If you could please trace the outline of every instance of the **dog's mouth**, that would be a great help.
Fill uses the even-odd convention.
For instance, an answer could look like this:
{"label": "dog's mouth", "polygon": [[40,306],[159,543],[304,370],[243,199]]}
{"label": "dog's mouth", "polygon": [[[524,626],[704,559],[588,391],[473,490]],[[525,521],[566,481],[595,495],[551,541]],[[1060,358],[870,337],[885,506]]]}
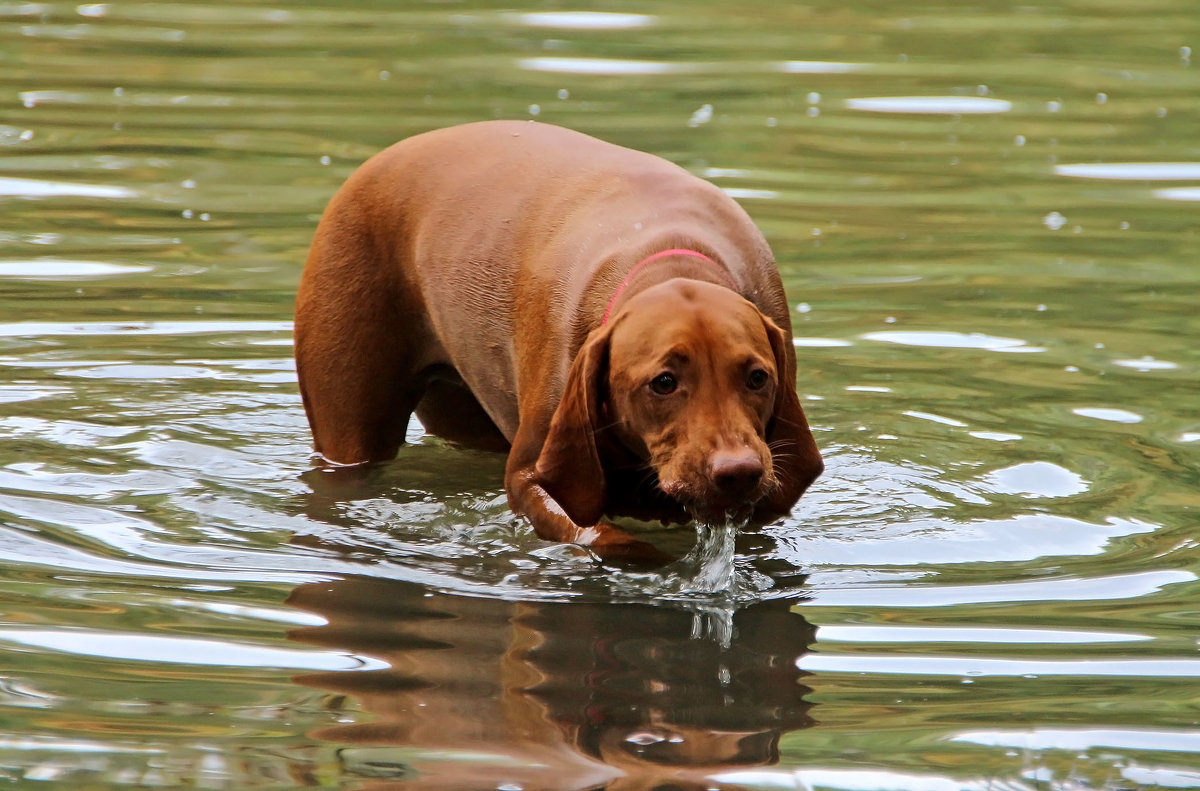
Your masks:
{"label": "dog's mouth", "polygon": [[665,494],[677,502],[694,521],[711,525],[724,525],[729,524],[744,525],[751,519],[756,505],[765,495],[765,489],[742,497],[730,498],[705,492],[696,491],[682,482],[660,482],[660,488]]}

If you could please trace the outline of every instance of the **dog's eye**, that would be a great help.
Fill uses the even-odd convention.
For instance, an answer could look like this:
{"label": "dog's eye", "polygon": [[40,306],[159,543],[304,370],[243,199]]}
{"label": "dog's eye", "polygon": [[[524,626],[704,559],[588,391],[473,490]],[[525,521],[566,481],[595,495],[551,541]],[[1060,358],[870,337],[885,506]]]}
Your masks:
{"label": "dog's eye", "polygon": [[770,379],[769,375],[764,369],[754,369],[747,375],[747,385],[750,390],[761,390],[767,385]]}
{"label": "dog's eye", "polygon": [[668,395],[672,393],[676,390],[678,384],[675,376],[669,373],[662,373],[655,377],[649,384],[652,391],[659,395]]}

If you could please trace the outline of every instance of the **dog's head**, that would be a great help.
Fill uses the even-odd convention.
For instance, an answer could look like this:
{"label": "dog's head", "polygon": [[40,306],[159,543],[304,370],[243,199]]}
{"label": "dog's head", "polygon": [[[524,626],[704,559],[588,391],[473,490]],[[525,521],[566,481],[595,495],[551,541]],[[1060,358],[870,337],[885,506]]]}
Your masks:
{"label": "dog's head", "polygon": [[642,461],[657,480],[658,487],[696,519],[715,522],[785,514],[824,468],[795,391],[795,357],[785,333],[749,302],[728,289],[698,281],[674,279],[633,296],[608,324],[592,332],[576,357],[537,464],[538,481],[577,525],[596,524],[605,508],[605,448],[617,447]]}

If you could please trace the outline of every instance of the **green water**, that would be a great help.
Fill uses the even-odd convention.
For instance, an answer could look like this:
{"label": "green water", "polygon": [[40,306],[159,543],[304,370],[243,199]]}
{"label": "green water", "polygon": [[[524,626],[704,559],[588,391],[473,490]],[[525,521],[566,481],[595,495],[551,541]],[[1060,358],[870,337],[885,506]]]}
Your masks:
{"label": "green water", "polygon": [[[724,4],[667,2],[511,6],[472,2],[0,4],[0,777],[14,787],[389,788],[1079,789],[1200,788],[1200,593],[1195,535],[1200,494],[1199,237],[1200,7],[1194,2]],[[309,441],[291,363],[291,307],[300,267],[323,203],[364,158],[400,137],[438,126],[496,117],[540,119],[662,155],[717,183],[741,201],[771,240],[795,311],[800,389],[829,468],[789,519],[738,540],[738,599],[681,595],[677,579],[602,568],[566,548],[542,543],[504,505],[501,457],[455,450],[421,436],[357,491],[309,468]]]}

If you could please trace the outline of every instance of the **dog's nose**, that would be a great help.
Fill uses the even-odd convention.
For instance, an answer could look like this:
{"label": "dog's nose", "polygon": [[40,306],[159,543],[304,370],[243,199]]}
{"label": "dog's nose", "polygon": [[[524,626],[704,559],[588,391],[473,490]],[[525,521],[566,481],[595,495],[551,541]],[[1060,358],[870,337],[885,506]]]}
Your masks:
{"label": "dog's nose", "polygon": [[715,486],[725,494],[734,495],[744,495],[756,487],[761,480],[764,472],[762,462],[758,455],[749,450],[732,452],[719,452],[712,457],[710,463],[710,475]]}

